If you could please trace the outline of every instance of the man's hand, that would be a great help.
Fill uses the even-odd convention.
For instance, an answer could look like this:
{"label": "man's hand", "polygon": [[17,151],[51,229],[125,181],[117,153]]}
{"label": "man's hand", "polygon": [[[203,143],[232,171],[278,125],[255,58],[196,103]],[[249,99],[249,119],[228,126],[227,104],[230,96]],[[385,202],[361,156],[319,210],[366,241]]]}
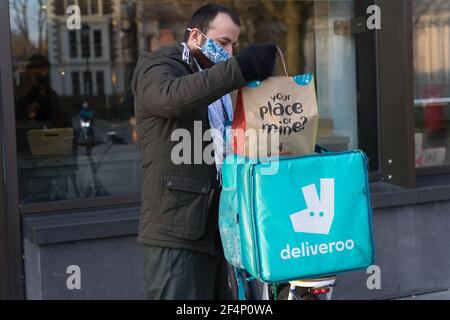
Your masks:
{"label": "man's hand", "polygon": [[263,80],[272,75],[275,63],[277,48],[274,44],[255,44],[257,45],[252,45],[242,51],[243,52],[236,57],[240,67],[243,75],[246,81]]}

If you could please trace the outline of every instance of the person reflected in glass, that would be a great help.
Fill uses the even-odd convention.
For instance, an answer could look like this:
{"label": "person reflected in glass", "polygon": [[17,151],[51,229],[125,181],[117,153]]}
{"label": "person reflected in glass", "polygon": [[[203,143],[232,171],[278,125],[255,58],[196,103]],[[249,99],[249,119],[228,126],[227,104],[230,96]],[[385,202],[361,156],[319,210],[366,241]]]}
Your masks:
{"label": "person reflected in glass", "polygon": [[90,105],[87,101],[82,103],[79,114],[79,127],[78,136],[79,134],[78,141],[79,143],[94,144],[95,140],[94,131],[94,121],[93,110]]}
{"label": "person reflected in glass", "polygon": [[19,99],[17,111],[17,120],[54,121],[56,120],[56,111],[58,108],[58,97],[55,91],[50,87],[49,74],[50,65],[47,57],[40,55],[35,55],[30,58],[25,71],[25,74],[28,81],[29,88],[23,97]]}

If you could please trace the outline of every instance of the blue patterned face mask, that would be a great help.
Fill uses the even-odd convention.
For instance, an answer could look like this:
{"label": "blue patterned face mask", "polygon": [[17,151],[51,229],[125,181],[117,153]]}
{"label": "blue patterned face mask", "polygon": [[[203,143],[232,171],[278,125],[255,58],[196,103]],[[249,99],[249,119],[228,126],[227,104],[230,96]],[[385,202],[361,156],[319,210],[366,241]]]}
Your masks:
{"label": "blue patterned face mask", "polygon": [[[202,33],[202,35],[208,40],[200,47],[197,46],[198,50],[199,48],[205,57],[206,57],[214,64],[228,60],[230,58],[230,54],[221,46],[216,42]],[[187,31],[192,31],[192,29],[188,28]]]}

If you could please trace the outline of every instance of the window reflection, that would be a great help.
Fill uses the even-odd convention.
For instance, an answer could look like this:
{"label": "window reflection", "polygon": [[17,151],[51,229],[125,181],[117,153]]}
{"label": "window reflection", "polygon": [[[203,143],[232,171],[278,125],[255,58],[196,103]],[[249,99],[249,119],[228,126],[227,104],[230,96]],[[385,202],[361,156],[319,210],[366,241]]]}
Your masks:
{"label": "window reflection", "polygon": [[[132,38],[136,35],[128,30],[121,30],[122,10],[113,10],[121,1],[82,0],[68,1],[20,0],[10,2],[16,111],[17,142],[20,184],[20,202],[25,203],[73,199],[124,194],[137,194],[140,189],[140,157],[136,144],[133,99],[125,99],[137,50],[136,43]],[[66,23],[66,8],[73,4],[80,6],[83,23],[81,30],[68,30]],[[136,21],[130,21],[132,26]]]}
{"label": "window reflection", "polygon": [[[134,103],[130,88],[130,80],[140,50],[153,51],[177,41],[183,41],[186,23],[203,1],[114,0],[10,0],[19,168],[20,182],[20,201],[24,203],[96,197],[123,194],[139,194],[141,182],[141,168],[135,128]],[[337,151],[358,147],[357,130],[355,45],[353,36],[336,27],[336,22],[353,19],[353,1],[218,1],[232,7],[239,13],[242,23],[241,37],[235,52],[253,43],[276,42],[284,51],[290,75],[313,72],[316,76],[319,105],[321,116],[319,142]],[[68,30],[66,23],[67,15],[66,10],[69,5],[79,5],[82,16],[81,30]],[[283,74],[279,65],[276,73]]]}
{"label": "window reflection", "polygon": [[446,0],[414,0],[413,12],[414,52],[414,79],[415,83],[414,90],[415,101],[414,105],[415,121],[416,168],[424,167],[450,165],[450,42],[450,3]]}
{"label": "window reflection", "polygon": [[[218,1],[224,5],[231,6],[238,12],[242,23],[239,41],[236,48],[236,52],[252,43],[275,42],[284,52],[289,71],[291,75],[313,72],[316,77],[319,106],[321,117],[318,142],[336,151],[350,149],[359,147],[358,142],[356,87],[356,64],[354,36],[349,32],[341,32],[335,23],[348,21],[354,17],[353,1],[269,1],[247,0],[245,1]],[[171,32],[178,39],[183,39],[185,23],[196,9],[204,3],[200,1],[136,1],[137,32],[139,36],[138,43],[140,48],[154,50],[158,48],[163,39],[171,39]],[[282,75],[281,65],[278,66],[277,74]]]}

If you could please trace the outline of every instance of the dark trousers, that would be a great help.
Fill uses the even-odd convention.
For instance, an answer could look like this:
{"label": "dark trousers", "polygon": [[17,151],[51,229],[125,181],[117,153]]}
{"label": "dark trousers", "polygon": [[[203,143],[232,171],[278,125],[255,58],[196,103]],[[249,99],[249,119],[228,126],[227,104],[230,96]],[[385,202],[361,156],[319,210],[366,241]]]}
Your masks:
{"label": "dark trousers", "polygon": [[145,245],[145,278],[146,298],[150,300],[227,300],[231,299],[231,294],[228,282],[228,276],[227,265],[223,255],[216,256],[190,250],[156,247]]}

